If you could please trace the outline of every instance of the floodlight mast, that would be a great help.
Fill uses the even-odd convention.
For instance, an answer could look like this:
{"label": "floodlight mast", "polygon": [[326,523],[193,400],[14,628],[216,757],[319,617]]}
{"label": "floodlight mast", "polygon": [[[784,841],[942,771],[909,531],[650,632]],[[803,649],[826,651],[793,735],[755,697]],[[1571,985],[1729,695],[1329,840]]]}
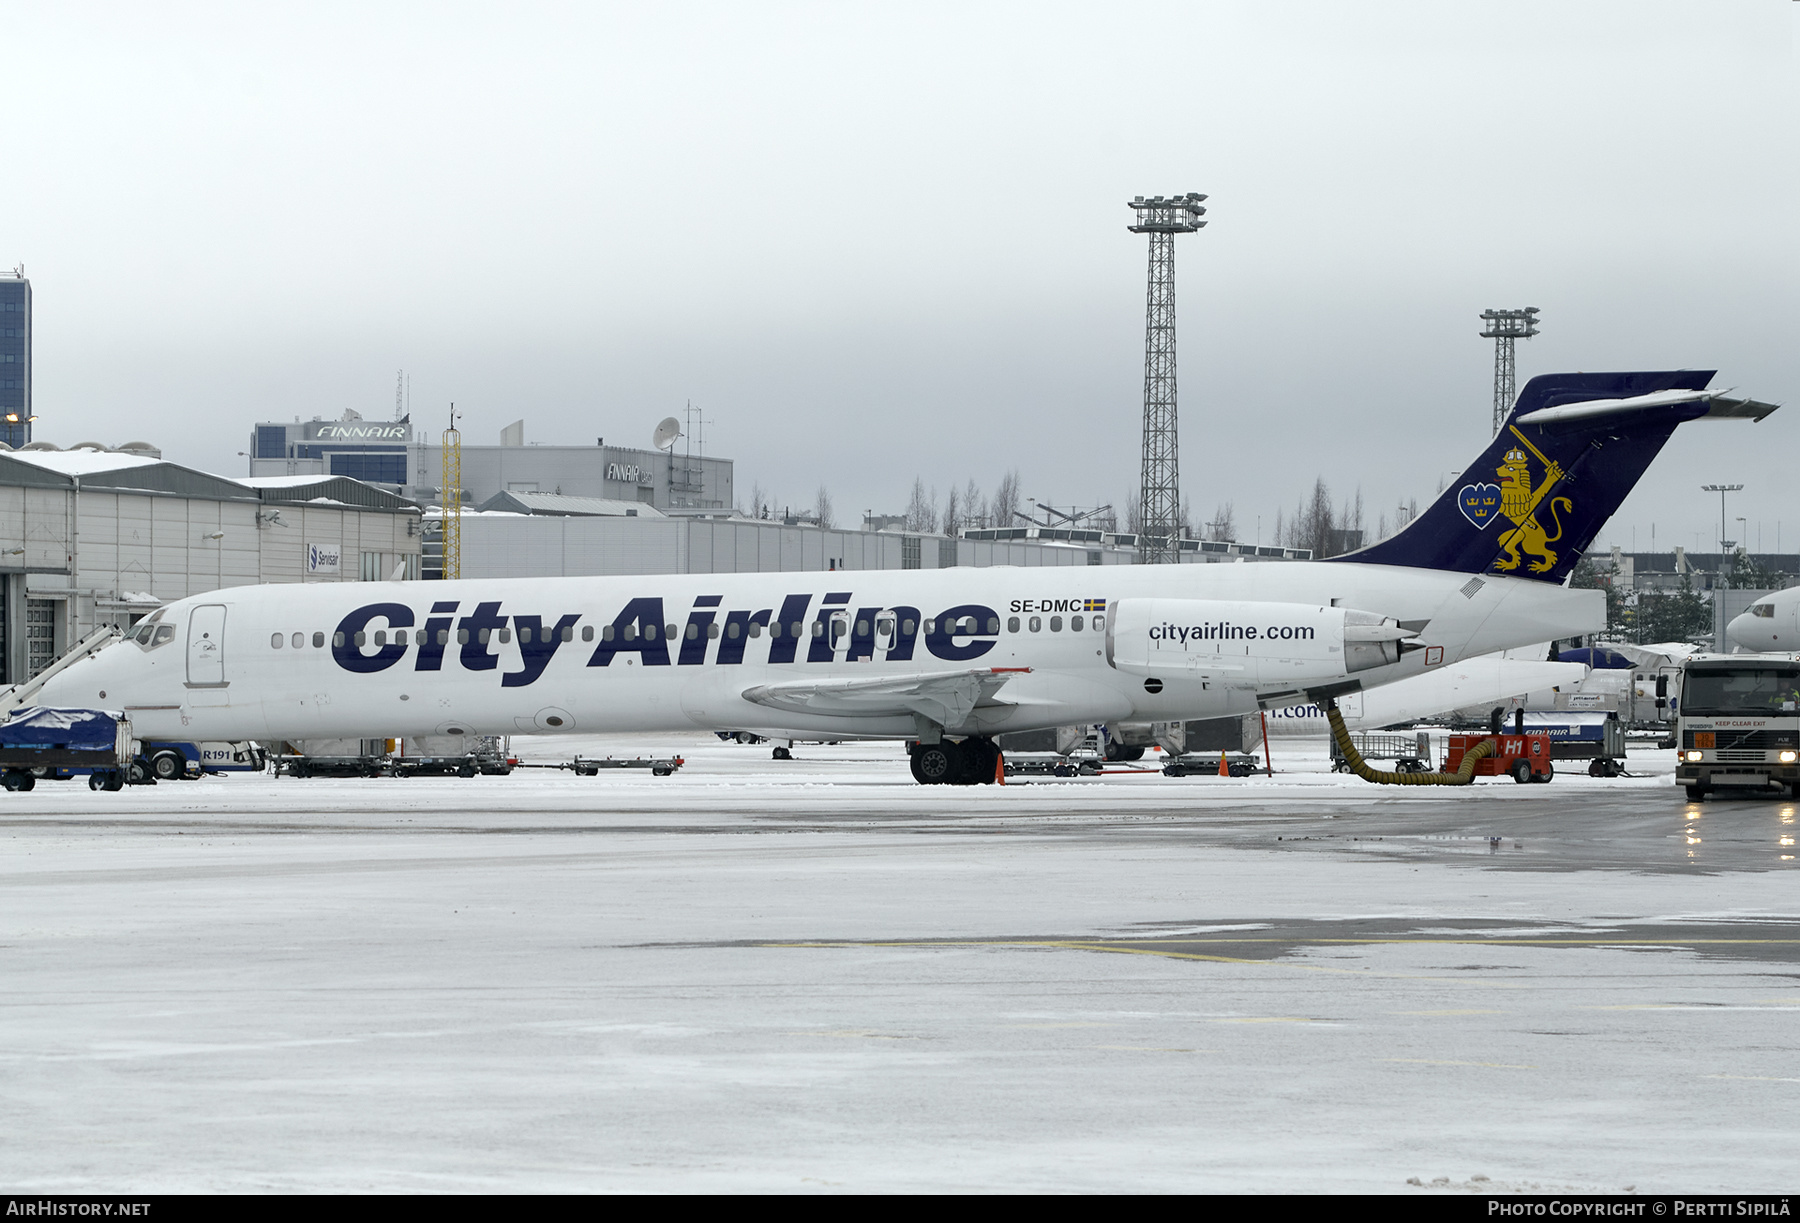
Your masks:
{"label": "floodlight mast", "polygon": [[1530,307],[1519,310],[1486,310],[1479,316],[1488,323],[1479,336],[1496,339],[1493,415],[1493,431],[1497,436],[1516,398],[1515,340],[1532,338],[1537,334],[1538,308]]}
{"label": "floodlight mast", "polygon": [[1129,231],[1149,235],[1149,252],[1140,515],[1138,543],[1142,563],[1175,563],[1179,561],[1179,496],[1174,257],[1174,237],[1195,232],[1205,225],[1204,194],[1189,193],[1170,197],[1137,197],[1128,203],[1138,218]]}
{"label": "floodlight mast", "polygon": [[1721,500],[1721,525],[1719,538],[1721,545],[1720,573],[1724,572],[1726,555],[1730,550],[1733,542],[1726,539],[1727,522],[1726,513],[1726,495],[1732,492],[1740,491],[1746,486],[1739,484],[1710,484],[1702,486],[1703,491],[1719,493]]}

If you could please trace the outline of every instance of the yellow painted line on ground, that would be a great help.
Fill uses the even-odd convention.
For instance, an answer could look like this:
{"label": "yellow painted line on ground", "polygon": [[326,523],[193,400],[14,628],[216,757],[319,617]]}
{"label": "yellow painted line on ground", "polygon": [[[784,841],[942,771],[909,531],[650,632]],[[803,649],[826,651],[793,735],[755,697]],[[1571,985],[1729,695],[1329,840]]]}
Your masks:
{"label": "yellow painted line on ground", "polygon": [[1389,1063],[1490,1068],[1521,1069],[1537,1069],[1537,1065],[1492,1063],[1484,1062],[1428,1059],[1387,1058],[1382,1060]]}

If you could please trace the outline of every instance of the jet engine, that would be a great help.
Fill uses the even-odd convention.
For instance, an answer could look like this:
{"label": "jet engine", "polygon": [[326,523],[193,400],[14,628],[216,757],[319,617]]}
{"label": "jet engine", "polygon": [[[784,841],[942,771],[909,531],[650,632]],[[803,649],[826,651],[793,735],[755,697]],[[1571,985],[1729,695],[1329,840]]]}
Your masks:
{"label": "jet engine", "polygon": [[1300,603],[1130,598],[1118,601],[1111,610],[1106,639],[1108,664],[1128,673],[1169,678],[1192,677],[1230,687],[1287,689],[1335,680],[1397,662],[1416,632],[1383,615],[1360,610]]}

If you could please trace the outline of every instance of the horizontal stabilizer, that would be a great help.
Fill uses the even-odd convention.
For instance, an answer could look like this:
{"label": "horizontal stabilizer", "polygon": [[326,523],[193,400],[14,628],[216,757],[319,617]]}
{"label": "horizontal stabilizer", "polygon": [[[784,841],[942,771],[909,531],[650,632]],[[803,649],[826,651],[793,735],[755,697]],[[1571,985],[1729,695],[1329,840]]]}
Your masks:
{"label": "horizontal stabilizer", "polygon": [[1678,426],[1707,416],[1762,421],[1777,405],[1707,388],[1711,371],[1652,371],[1644,372],[1551,374],[1531,378],[1501,429],[1458,481],[1398,534],[1335,561],[1521,577],[1562,584]]}

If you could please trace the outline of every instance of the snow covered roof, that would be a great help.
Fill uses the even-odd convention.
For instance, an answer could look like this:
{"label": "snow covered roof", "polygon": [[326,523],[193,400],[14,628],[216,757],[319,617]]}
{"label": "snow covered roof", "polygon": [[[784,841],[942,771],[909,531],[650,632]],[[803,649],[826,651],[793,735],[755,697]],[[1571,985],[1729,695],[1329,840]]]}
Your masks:
{"label": "snow covered roof", "polygon": [[482,510],[504,510],[542,515],[663,518],[667,516],[646,502],[509,490],[495,495],[481,506]]}
{"label": "snow covered roof", "polygon": [[33,450],[4,451],[6,457],[70,476],[83,476],[100,472],[116,471],[153,465],[164,462],[159,458],[127,453],[80,449],[63,451]]}

